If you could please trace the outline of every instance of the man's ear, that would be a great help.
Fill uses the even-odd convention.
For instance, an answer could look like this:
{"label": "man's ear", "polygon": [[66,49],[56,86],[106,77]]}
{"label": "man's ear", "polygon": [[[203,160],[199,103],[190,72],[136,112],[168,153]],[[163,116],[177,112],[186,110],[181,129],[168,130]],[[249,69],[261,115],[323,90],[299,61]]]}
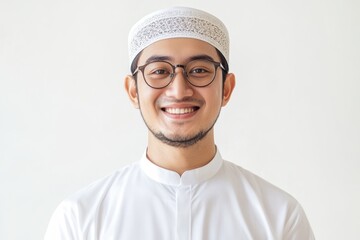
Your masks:
{"label": "man's ear", "polygon": [[235,75],[233,73],[229,73],[228,75],[227,73],[226,79],[224,83],[223,90],[223,97],[222,106],[226,106],[226,105],[229,101],[233,91],[234,90],[236,81],[235,80]]}
{"label": "man's ear", "polygon": [[136,81],[133,76],[129,75],[127,75],[124,80],[124,86],[127,93],[132,104],[135,108],[139,108],[138,96],[137,91]]}

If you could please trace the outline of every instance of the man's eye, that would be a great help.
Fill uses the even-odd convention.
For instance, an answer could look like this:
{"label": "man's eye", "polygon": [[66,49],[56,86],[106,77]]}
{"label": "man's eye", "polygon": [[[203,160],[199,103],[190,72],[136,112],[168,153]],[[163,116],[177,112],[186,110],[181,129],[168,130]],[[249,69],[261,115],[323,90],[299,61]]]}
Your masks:
{"label": "man's eye", "polygon": [[168,71],[164,69],[158,69],[153,71],[152,70],[151,74],[160,75],[168,74]]}
{"label": "man's eye", "polygon": [[203,68],[195,68],[191,70],[190,73],[191,74],[205,74],[210,72],[206,69],[204,68]]}
{"label": "man's eye", "polygon": [[203,73],[207,71],[205,69],[197,68],[199,69],[194,69],[193,72],[196,73]]}

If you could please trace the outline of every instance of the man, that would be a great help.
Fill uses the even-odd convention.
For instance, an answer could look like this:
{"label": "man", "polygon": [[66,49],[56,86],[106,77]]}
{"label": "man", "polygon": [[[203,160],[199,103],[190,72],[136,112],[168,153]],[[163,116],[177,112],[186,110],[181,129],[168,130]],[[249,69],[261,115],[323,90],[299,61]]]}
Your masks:
{"label": "man", "polygon": [[214,126],[222,107],[228,103],[235,85],[235,76],[228,72],[229,50],[229,38],[226,28],[220,20],[206,12],[189,8],[177,7],[159,11],[145,17],[134,26],[129,35],[129,50],[132,75],[125,77],[125,88],[134,107],[139,109],[148,130],[148,143],[147,148],[141,160],[125,167],[85,188],[62,202],[55,212],[49,224],[45,239],[50,240],[62,239],[147,240],[177,240],[194,239],[198,240],[265,239],[293,239],[303,240],[314,239],[311,229],[304,213],[298,202],[286,193],[238,166],[222,159],[214,140]]}

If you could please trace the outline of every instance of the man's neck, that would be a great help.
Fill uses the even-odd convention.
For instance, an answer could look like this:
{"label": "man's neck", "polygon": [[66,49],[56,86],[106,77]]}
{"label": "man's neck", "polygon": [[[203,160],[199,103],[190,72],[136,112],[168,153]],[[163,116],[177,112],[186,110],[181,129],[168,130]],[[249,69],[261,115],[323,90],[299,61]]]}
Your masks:
{"label": "man's neck", "polygon": [[147,156],[149,160],[160,167],[177,172],[180,176],[186,171],[201,167],[207,164],[212,160],[216,153],[216,147],[214,141],[213,133],[210,131],[206,137],[195,144],[191,146],[187,147],[176,147],[170,146],[156,139],[150,132],[147,151]]}

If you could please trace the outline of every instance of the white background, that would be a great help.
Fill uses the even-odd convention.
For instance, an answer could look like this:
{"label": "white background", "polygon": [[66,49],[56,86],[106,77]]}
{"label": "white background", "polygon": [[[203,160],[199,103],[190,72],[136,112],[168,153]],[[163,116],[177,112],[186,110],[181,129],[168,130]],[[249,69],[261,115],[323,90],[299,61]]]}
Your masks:
{"label": "white background", "polygon": [[127,34],[131,26],[143,15],[160,8],[176,5],[197,7],[215,14],[228,26],[231,38],[230,69],[237,75],[237,85],[230,104],[224,109],[216,127],[216,141],[224,158],[234,162],[257,174],[292,194],[304,207],[317,239],[332,240],[354,240],[360,237],[360,58],[360,0],[311,0],[193,1],[177,0],[130,1],[110,0],[96,1],[0,0],[0,240],[22,239],[35,240],[42,238],[51,214],[60,201],[78,189],[128,163],[138,160],[146,147],[146,129],[137,110],[132,108],[123,89],[123,76],[129,72],[127,53]]}

